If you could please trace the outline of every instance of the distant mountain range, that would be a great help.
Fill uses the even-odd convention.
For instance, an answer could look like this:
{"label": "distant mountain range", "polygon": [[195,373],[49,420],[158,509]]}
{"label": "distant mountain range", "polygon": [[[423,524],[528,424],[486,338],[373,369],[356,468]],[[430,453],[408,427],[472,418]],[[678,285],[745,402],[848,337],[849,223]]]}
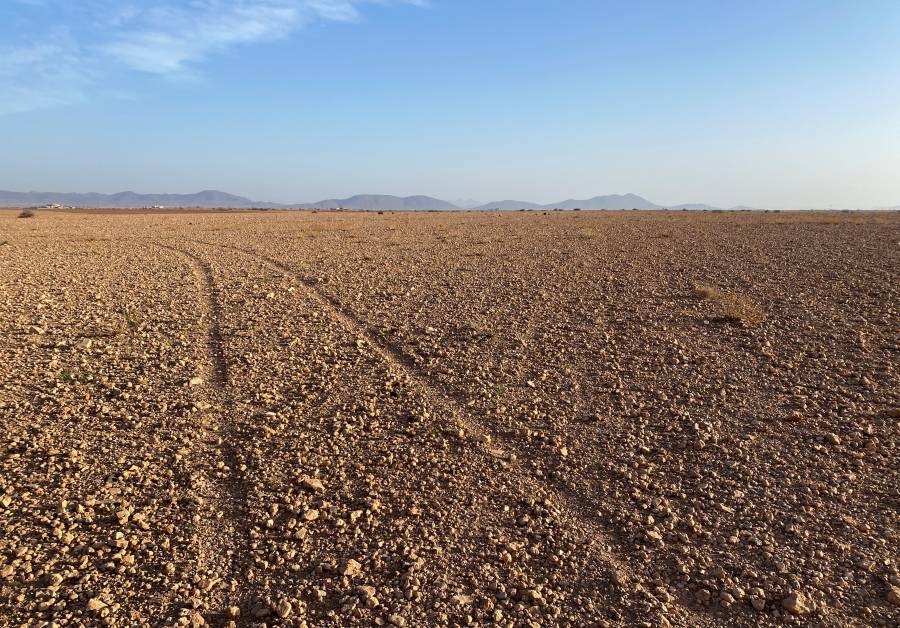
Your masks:
{"label": "distant mountain range", "polygon": [[264,206],[275,206],[272,204],[260,204],[246,198],[214,190],[207,190],[192,194],[141,194],[129,191],[112,194],[84,193],[26,192],[0,191],[0,206],[36,206],[54,204],[90,208],[138,208],[159,205],[169,207],[199,207],[240,208]]}
{"label": "distant mountain range", "polygon": [[[597,196],[589,199],[571,199],[549,204],[540,204],[526,201],[508,200],[496,201],[472,207],[467,200],[463,206],[427,196],[358,195],[343,199],[334,198],[311,203],[283,204],[257,201],[215,190],[207,190],[192,194],[141,194],[129,191],[112,194],[86,193],[16,192],[0,190],[0,206],[12,207],[37,206],[52,204],[90,208],[137,208],[158,206],[171,207],[294,209],[320,209],[341,208],[359,210],[453,210],[467,209],[488,210],[504,210],[599,209],[635,209],[716,210],[720,208],[704,204],[660,205],[634,194]],[[753,209],[748,207],[735,207],[730,209]]]}
{"label": "distant mountain range", "polygon": [[359,195],[342,199],[328,199],[311,203],[283,204],[257,201],[215,190],[208,190],[191,194],[141,194],[129,191],[112,194],[36,192],[13,192],[0,190],[0,206],[14,207],[47,205],[52,204],[89,208],[140,208],[157,206],[170,207],[294,209],[300,208],[317,209],[342,208],[361,210],[456,210],[461,209],[457,205],[427,196],[400,197],[387,195]]}

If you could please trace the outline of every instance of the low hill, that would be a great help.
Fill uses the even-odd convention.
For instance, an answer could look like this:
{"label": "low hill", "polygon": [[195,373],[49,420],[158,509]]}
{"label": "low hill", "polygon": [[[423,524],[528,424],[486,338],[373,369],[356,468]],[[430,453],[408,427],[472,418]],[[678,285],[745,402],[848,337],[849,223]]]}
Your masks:
{"label": "low hill", "polygon": [[460,208],[454,204],[431,197],[422,195],[405,197],[401,197],[390,195],[357,195],[348,198],[338,199],[328,199],[312,203],[296,205],[297,207],[304,208],[324,209],[331,208],[340,208],[360,210],[455,210]]}
{"label": "low hill", "polygon": [[536,210],[545,209],[545,206],[527,201],[505,200],[501,201],[496,201],[479,206],[474,209],[481,210],[495,210],[512,211],[521,209]]}
{"label": "low hill", "polygon": [[662,207],[634,194],[625,194],[623,195],[612,195],[598,196],[584,200],[570,199],[544,205],[523,201],[507,200],[488,203],[477,208],[481,210],[497,209],[502,210],[515,210],[520,209],[539,210],[562,209],[582,209],[586,210],[593,209],[657,209]]}

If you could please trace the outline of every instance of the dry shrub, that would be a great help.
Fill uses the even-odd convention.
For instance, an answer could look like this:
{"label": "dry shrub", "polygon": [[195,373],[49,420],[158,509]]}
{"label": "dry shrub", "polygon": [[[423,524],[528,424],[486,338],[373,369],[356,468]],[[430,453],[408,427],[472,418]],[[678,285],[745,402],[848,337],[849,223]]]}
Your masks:
{"label": "dry shrub", "polygon": [[35,216],[35,212],[29,209],[24,209],[18,214],[18,218],[31,218]]}
{"label": "dry shrub", "polygon": [[730,321],[742,323],[747,326],[755,326],[765,321],[767,317],[765,312],[762,307],[747,296],[741,294],[727,293],[721,303],[725,318]]}
{"label": "dry shrub", "polygon": [[706,285],[697,285],[693,288],[697,296],[706,300],[718,301],[723,297],[723,293],[717,289]]}
{"label": "dry shrub", "polygon": [[765,321],[767,317],[762,307],[746,295],[732,292],[725,292],[713,287],[698,284],[695,288],[695,293],[705,300],[716,303],[721,309],[723,318],[730,322],[742,324],[748,327],[757,325]]}

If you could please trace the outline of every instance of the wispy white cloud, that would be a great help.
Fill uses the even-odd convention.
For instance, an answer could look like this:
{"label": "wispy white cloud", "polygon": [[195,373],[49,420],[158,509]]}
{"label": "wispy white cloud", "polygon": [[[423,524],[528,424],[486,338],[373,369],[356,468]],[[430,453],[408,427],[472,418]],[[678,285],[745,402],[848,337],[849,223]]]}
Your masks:
{"label": "wispy white cloud", "polygon": [[[360,20],[362,6],[368,4],[409,4],[423,6],[427,0],[198,0],[158,2],[151,5],[125,0],[84,0],[75,4],[64,0],[15,0],[20,3],[51,10],[64,23],[54,25],[38,24],[39,28],[66,32],[66,37],[39,38],[40,42],[0,48],[0,114],[84,101],[95,78],[116,74],[116,67],[138,72],[159,75],[183,75],[200,70],[203,62],[236,46],[284,39],[314,20],[354,22]],[[80,29],[69,28],[66,19],[79,23]]]}
{"label": "wispy white cloud", "polygon": [[235,45],[279,39],[291,33],[300,21],[301,11],[298,3],[266,0],[238,1],[207,0],[199,5],[195,4],[187,9],[171,6],[156,6],[133,17],[125,28],[116,33],[110,42],[101,46],[101,50],[132,69],[150,73],[165,74],[185,71],[188,65],[200,62]]}
{"label": "wispy white cloud", "polygon": [[0,47],[0,115],[80,102],[86,99],[86,92],[93,79],[93,73],[75,42],[65,36],[47,37],[39,42],[26,45]]}

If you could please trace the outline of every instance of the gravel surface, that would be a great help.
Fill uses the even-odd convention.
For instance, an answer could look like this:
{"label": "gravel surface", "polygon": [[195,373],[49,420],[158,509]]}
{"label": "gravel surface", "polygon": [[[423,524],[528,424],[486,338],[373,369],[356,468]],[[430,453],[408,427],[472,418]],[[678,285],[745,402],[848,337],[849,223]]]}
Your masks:
{"label": "gravel surface", "polygon": [[898,427],[900,423],[900,218],[897,214],[628,212],[428,213],[41,213],[25,221],[4,209],[0,213],[0,595],[0,626],[458,626],[896,626],[900,623]]}

